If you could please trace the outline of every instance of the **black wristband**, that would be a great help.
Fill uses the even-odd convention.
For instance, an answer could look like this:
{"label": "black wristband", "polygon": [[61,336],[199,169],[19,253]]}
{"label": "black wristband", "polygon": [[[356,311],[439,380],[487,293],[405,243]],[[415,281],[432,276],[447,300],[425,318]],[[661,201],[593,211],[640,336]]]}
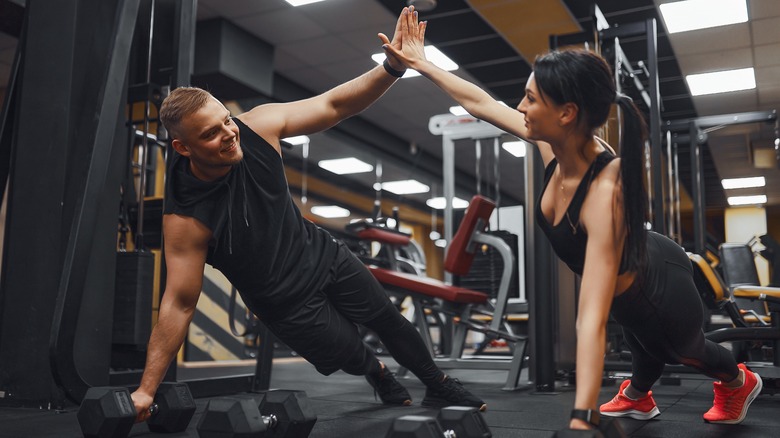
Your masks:
{"label": "black wristband", "polygon": [[383,66],[387,73],[397,78],[401,78],[405,73],[407,71],[400,71],[396,70],[390,66],[388,61],[386,58],[383,63]]}
{"label": "black wristband", "polygon": [[571,418],[575,419],[574,418],[582,420],[598,428],[600,421],[600,415],[598,411],[590,409],[573,409],[571,412]]}

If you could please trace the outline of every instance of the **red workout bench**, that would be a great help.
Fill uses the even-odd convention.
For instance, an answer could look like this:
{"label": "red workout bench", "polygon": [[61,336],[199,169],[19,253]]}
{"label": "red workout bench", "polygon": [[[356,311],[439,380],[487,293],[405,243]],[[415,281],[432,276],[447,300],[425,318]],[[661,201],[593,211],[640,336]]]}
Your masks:
{"label": "red workout bench", "polygon": [[[447,250],[444,263],[444,270],[456,275],[466,275],[469,271],[479,244],[489,245],[497,250],[502,258],[504,267],[495,303],[485,293],[447,284],[438,280],[368,265],[369,270],[388,292],[410,297],[414,305],[414,316],[413,320],[438,366],[444,369],[462,368],[479,369],[507,369],[508,373],[505,389],[510,390],[518,388],[519,376],[523,366],[528,337],[515,335],[506,320],[506,313],[510,284],[516,263],[509,245],[501,239],[485,232],[496,203],[478,194],[472,198],[463,220]],[[464,349],[468,330],[484,333],[488,339],[503,339],[513,346],[511,355],[497,356],[464,356]],[[446,322],[442,321],[441,328],[452,327],[453,333],[450,351],[446,356],[437,356],[433,344],[430,325],[425,310],[434,315],[445,315]],[[362,238],[393,244],[398,241],[398,235],[378,229],[373,229],[358,235]],[[473,316],[475,312],[488,313],[490,322],[486,324]]]}

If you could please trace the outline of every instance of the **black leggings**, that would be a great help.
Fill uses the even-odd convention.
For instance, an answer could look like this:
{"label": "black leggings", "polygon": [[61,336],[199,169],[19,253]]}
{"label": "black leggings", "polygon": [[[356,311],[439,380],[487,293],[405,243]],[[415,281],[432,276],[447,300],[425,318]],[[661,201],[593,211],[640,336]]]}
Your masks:
{"label": "black leggings", "polygon": [[364,343],[355,324],[360,324],[375,332],[396,361],[414,374],[424,383],[429,384],[441,379],[442,373],[435,364],[418,331],[392,304],[383,288],[368,270],[346,246],[339,242],[339,248],[330,270],[328,280],[321,290],[315,291],[304,298],[290,314],[281,320],[266,322],[267,327],[283,342],[315,366],[320,373],[328,375],[339,369],[354,375],[363,375],[376,369],[378,361],[371,349]]}
{"label": "black leggings", "polygon": [[701,301],[693,280],[691,263],[684,250],[671,240],[657,233],[649,232],[647,244],[648,265],[644,277],[615,299],[611,310],[613,318],[622,325],[625,339],[632,353],[632,386],[641,391],[648,391],[661,376],[666,363],[687,365],[696,369],[706,375],[725,382],[733,380],[739,373],[736,362],[730,351],[718,344],[705,339],[702,329],[704,314]]}

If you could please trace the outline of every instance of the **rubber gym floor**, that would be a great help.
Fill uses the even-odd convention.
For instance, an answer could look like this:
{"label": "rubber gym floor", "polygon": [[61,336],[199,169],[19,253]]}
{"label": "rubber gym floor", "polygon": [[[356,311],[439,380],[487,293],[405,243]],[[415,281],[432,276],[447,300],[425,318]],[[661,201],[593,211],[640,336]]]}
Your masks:
{"label": "rubber gym floor", "polygon": [[[400,380],[411,392],[414,402],[411,407],[385,407],[374,398],[373,390],[363,378],[339,372],[327,377],[318,374],[311,365],[299,359],[275,361],[272,371],[271,388],[305,390],[319,418],[310,438],[383,438],[395,418],[407,414],[436,416],[436,410],[420,407],[425,387],[413,376]],[[760,395],[752,405],[745,421],[739,425],[715,425],[704,423],[700,416],[712,405],[712,381],[702,376],[684,374],[680,386],[662,385],[654,386],[654,395],[662,414],[652,421],[620,420],[628,435],[634,437],[682,437],[686,438],[739,437],[759,438],[780,436],[780,395]],[[526,437],[531,438],[552,437],[555,431],[565,426],[574,398],[573,388],[563,384],[552,394],[536,394],[530,389],[508,392],[501,389],[505,379],[505,371],[466,370],[449,370],[450,375],[459,379],[473,392],[481,396],[489,404],[484,416],[495,438]],[[0,437],[19,438],[81,438],[75,407],[62,411],[0,408]],[[169,437],[197,437],[196,425],[208,399],[197,399],[197,411],[187,430],[181,433],[161,435]],[[179,369],[180,380],[203,378],[215,373],[216,369]],[[144,424],[136,424],[131,431],[130,437],[145,437],[162,436],[151,433]],[[602,388],[600,401],[608,401],[618,389],[616,385]],[[253,365],[229,370],[221,369],[219,373],[251,374]],[[383,357],[384,361],[393,368],[393,360]]]}

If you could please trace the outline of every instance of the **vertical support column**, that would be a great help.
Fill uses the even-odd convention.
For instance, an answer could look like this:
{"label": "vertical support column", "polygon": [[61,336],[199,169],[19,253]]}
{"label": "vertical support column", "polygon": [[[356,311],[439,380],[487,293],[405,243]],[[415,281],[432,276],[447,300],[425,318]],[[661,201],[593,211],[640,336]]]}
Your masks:
{"label": "vertical support column", "polygon": [[173,2],[176,8],[174,31],[175,31],[173,43],[174,51],[174,70],[171,77],[170,84],[171,89],[183,86],[189,85],[194,67],[195,39],[196,17],[196,6],[197,0],[163,0],[163,4]]}
{"label": "vertical support column", "polygon": [[691,161],[692,189],[694,220],[693,226],[694,232],[694,252],[703,255],[705,250],[706,216],[705,205],[705,191],[703,179],[703,161],[701,153],[701,144],[706,140],[701,134],[698,126],[696,122],[692,121],[689,123],[690,141],[690,157]]}
{"label": "vertical support column", "polygon": [[[61,190],[65,183],[66,148],[60,144],[71,135],[70,115],[72,71],[68,68],[52,69],[52,65],[69,66],[73,64],[77,5],[72,0],[50,3],[31,1],[26,4],[27,31],[19,49],[24,53],[24,64],[18,73],[15,135],[12,144],[8,201],[0,302],[0,389],[4,394],[0,405],[23,405],[27,400],[45,405],[52,398],[60,400],[49,369],[47,350],[39,347],[48,343],[62,256],[62,237],[60,233],[63,217]],[[46,36],[41,29],[46,29],[50,36]]]}
{"label": "vertical support column", "polygon": [[667,231],[664,215],[663,182],[662,165],[663,161],[662,146],[660,96],[658,66],[657,31],[656,19],[648,19],[646,23],[647,45],[647,61],[650,103],[649,125],[649,138],[651,151],[653,196],[652,198],[653,228],[656,232],[666,235]]}
{"label": "vertical support column", "polygon": [[111,315],[104,310],[113,306],[113,293],[118,202],[118,185],[105,176],[117,173],[114,138],[120,113],[124,114],[122,96],[128,64],[128,54],[138,1],[66,0],[56,2],[28,1],[25,37],[22,43],[24,62],[19,72],[20,83],[9,189],[6,252],[3,262],[0,315],[0,405],[55,408],[64,406],[66,395],[76,402],[88,382],[103,385],[108,379]]}
{"label": "vertical support column", "polygon": [[537,226],[534,213],[536,208],[537,188],[543,186],[543,167],[540,153],[536,147],[528,148],[525,160],[525,208],[526,230],[526,286],[532,323],[529,328],[530,349],[529,354],[531,358],[530,373],[537,392],[553,392],[555,388],[554,334],[555,330],[553,311],[554,299],[553,295],[555,290],[553,281],[555,266],[551,247],[543,233]]}
{"label": "vertical support column", "polygon": [[[453,236],[453,212],[452,201],[455,195],[455,149],[454,140],[445,133],[443,136],[442,162],[443,184],[443,195],[445,199],[444,218],[444,238],[449,246]],[[448,272],[444,272],[445,282],[452,283],[452,274]]]}

